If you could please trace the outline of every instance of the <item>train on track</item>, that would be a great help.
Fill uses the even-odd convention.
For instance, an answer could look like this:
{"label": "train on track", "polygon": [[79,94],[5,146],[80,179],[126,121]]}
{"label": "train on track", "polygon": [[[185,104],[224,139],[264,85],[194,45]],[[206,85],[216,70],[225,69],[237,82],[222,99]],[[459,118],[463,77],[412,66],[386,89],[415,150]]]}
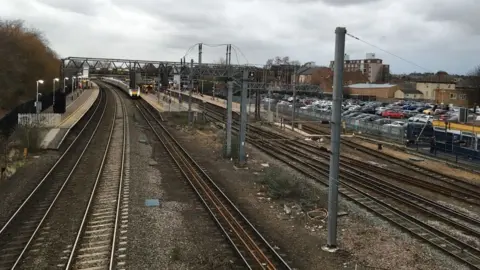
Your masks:
{"label": "train on track", "polygon": [[108,77],[102,77],[101,80],[111,85],[113,85],[119,88],[124,92],[130,96],[131,98],[136,99],[140,98],[141,93],[140,88],[139,86],[134,87],[130,87],[128,84],[123,81],[114,78]]}

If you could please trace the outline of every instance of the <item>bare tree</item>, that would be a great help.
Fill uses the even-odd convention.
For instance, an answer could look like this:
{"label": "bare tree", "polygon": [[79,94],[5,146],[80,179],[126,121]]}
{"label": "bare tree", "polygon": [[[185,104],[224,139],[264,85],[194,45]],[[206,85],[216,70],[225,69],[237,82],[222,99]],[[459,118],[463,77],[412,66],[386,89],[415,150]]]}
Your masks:
{"label": "bare tree", "polygon": [[468,83],[468,86],[475,88],[478,91],[476,92],[480,92],[480,65],[479,65],[474,68],[468,73],[467,72],[467,77],[466,79]]}
{"label": "bare tree", "polygon": [[[58,77],[60,63],[56,54],[48,47],[48,43],[40,31],[25,27],[23,21],[18,20],[8,21],[0,20],[0,83],[2,90],[2,98],[0,98],[0,108],[9,110],[16,106],[20,102],[26,99],[31,99],[35,98],[35,81],[44,77],[44,79]],[[52,87],[52,80],[47,79],[40,91],[49,91]]]}
{"label": "bare tree", "polygon": [[274,60],[272,59],[268,59],[266,62],[266,67],[269,68],[274,64]]}
{"label": "bare tree", "polygon": [[269,67],[273,66],[274,65],[295,65],[300,66],[301,64],[301,62],[297,60],[291,60],[289,56],[279,57],[281,56],[276,56],[276,57],[269,59],[266,62],[266,66]]}
{"label": "bare tree", "polygon": [[214,61],[215,64],[226,65],[226,59],[224,57],[220,57],[217,61]]}
{"label": "bare tree", "polygon": [[289,62],[291,63],[290,64],[294,66],[301,66],[301,62],[297,60],[293,60]]}

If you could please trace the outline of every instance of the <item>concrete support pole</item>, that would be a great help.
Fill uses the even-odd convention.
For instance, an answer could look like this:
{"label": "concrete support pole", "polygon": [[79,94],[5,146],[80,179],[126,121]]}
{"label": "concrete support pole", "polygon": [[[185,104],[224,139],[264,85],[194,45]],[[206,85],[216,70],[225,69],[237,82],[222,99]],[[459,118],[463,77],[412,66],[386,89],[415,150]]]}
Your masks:
{"label": "concrete support pole", "polygon": [[193,65],[194,61],[195,60],[191,59],[190,68],[190,82],[188,104],[188,122],[190,126],[192,123],[192,111],[191,113],[192,107],[192,102],[193,84]]}
{"label": "concrete support pole", "polygon": [[243,77],[241,95],[241,100],[240,111],[241,117],[240,126],[239,149],[239,161],[240,165],[241,165],[245,164],[246,160],[245,145],[246,138],[247,116],[247,102],[248,80],[248,70],[244,70],[243,73]]}
{"label": "concrete support pole", "polygon": [[[273,120],[273,112],[271,110],[271,90],[269,86],[268,91],[268,105],[267,120],[268,122],[272,122]],[[266,82],[266,78],[264,78],[264,91],[266,90],[267,84]]]}
{"label": "concrete support pole", "polygon": [[226,45],[228,46],[227,57],[226,62],[227,60],[227,65],[229,65],[230,67],[231,63],[231,44]]}
{"label": "concrete support pole", "polygon": [[292,115],[292,130],[294,130],[295,113],[296,97],[296,68],[295,66],[294,73],[294,79],[295,77],[293,84],[293,98]]}
{"label": "concrete support pole", "polygon": [[328,232],[327,245],[323,248],[328,251],[333,252],[337,250],[337,224],[339,171],[340,147],[341,117],[341,110],[343,91],[343,78],[345,43],[346,29],[342,27],[337,27],[335,31],[336,36],[335,45],[334,72],[332,112],[331,123],[331,153],[330,162],[329,185],[328,210]]}
{"label": "concrete support pole", "polygon": [[198,59],[198,63],[201,64],[202,62],[202,50],[203,44],[201,43],[199,43],[199,50],[198,54],[199,52]]}
{"label": "concrete support pole", "polygon": [[225,157],[229,158],[231,157],[232,141],[232,109],[233,89],[233,83],[232,81],[228,81],[227,100],[227,112],[226,120],[227,118],[226,129],[226,142]]}
{"label": "concrete support pole", "polygon": [[63,93],[65,93],[66,84],[65,83],[65,73],[64,69],[65,65],[64,59],[61,59],[60,70],[60,88]]}

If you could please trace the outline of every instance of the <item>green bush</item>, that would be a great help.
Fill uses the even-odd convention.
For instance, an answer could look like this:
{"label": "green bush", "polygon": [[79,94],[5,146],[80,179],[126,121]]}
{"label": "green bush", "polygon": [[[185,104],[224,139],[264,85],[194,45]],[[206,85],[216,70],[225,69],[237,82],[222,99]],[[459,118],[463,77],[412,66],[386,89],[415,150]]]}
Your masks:
{"label": "green bush", "polygon": [[308,190],[304,184],[300,180],[296,179],[282,173],[281,170],[275,169],[268,169],[263,177],[261,183],[267,187],[267,194],[273,199],[285,199],[289,198],[302,199],[306,199],[308,196]]}

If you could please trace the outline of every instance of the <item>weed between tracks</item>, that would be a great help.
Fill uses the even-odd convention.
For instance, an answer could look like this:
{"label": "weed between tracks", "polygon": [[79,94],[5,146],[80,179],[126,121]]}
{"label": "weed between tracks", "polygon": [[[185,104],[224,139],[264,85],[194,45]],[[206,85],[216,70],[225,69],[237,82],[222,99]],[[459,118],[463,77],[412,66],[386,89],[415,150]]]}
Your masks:
{"label": "weed between tracks", "polygon": [[173,261],[179,261],[181,258],[181,252],[179,247],[174,247],[170,252],[170,259]]}
{"label": "weed between tracks", "polygon": [[287,175],[278,168],[267,168],[263,176],[258,182],[263,186],[266,193],[271,199],[278,200],[295,200],[299,202],[302,209],[307,210],[315,209],[321,204],[319,193],[318,195],[314,188],[308,186],[305,182],[298,178]]}

